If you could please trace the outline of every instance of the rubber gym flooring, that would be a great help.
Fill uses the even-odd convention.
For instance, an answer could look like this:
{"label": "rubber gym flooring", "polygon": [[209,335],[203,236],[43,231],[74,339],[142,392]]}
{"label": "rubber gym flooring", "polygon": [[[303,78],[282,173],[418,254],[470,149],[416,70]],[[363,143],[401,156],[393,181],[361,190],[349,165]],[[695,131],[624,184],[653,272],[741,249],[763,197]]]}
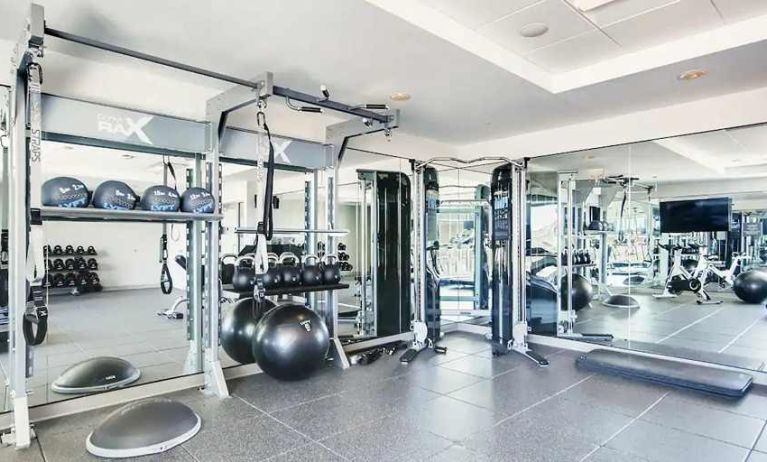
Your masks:
{"label": "rubber gym flooring", "polygon": [[[262,374],[228,382],[232,397],[221,400],[190,390],[170,395],[191,405],[203,418],[203,428],[197,436],[170,452],[141,460],[198,461],[438,461],[628,461],[767,462],[767,396],[752,392],[739,402],[584,372],[574,366],[575,352],[538,347],[551,361],[549,368],[539,368],[517,354],[493,359],[480,336],[452,332],[441,342],[449,348],[447,356],[425,351],[410,365],[400,365],[397,356],[386,356],[371,365],[355,366],[343,372],[330,367],[305,382],[280,383]],[[100,410],[38,423],[38,439],[28,451],[18,452],[10,448],[0,449],[0,461],[67,461],[94,460],[85,450],[85,437],[110,410]]]}
{"label": "rubber gym flooring", "polygon": [[764,370],[767,362],[767,310],[763,304],[745,304],[730,291],[711,291],[711,297],[724,303],[713,305],[697,305],[694,294],[684,294],[672,299],[657,299],[651,296],[660,290],[642,289],[633,289],[631,294],[641,305],[639,309],[612,308],[603,306],[599,301],[592,302],[592,306],[579,311],[575,329],[579,333],[608,333],[619,339],[632,341],[620,341],[615,343],[623,346],[643,350],[657,351],[756,370]]}

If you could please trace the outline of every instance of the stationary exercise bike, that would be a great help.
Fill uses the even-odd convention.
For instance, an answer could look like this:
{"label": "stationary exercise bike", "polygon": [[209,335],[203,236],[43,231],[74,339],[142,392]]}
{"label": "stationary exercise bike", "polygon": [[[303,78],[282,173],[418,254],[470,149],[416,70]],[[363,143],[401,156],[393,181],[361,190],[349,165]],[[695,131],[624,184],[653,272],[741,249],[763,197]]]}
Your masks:
{"label": "stationary exercise bike", "polygon": [[[674,298],[683,292],[693,292],[698,298],[697,303],[701,305],[706,304],[721,304],[722,300],[713,300],[704,287],[706,283],[707,273],[702,265],[703,259],[699,260],[698,265],[693,272],[689,272],[682,264],[682,255],[685,248],[678,245],[659,244],[660,247],[670,252],[673,256],[673,264],[665,283],[664,291],[660,294],[652,294],[656,299],[669,298]],[[699,250],[699,246],[690,243],[688,247],[694,250]]]}
{"label": "stationary exercise bike", "polygon": [[730,267],[725,269],[721,269],[714,264],[719,260],[711,259],[707,259],[701,253],[696,268],[692,276],[703,281],[704,285],[708,282],[714,280],[718,281],[719,285],[722,289],[727,289],[732,287],[736,276],[745,269],[745,264],[753,258],[749,256],[733,255]]}

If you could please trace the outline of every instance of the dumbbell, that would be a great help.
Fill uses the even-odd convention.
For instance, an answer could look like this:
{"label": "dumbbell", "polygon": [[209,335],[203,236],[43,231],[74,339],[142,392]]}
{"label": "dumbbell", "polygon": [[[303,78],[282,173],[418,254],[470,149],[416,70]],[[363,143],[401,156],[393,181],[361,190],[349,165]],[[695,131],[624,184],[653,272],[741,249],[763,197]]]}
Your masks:
{"label": "dumbbell", "polygon": [[76,286],[77,282],[77,277],[76,273],[67,273],[64,277],[64,285],[68,287],[72,287]]}
{"label": "dumbbell", "polygon": [[339,242],[337,245],[337,250],[340,251],[345,251],[347,248],[346,244],[342,242]]}
{"label": "dumbbell", "polygon": [[71,245],[67,245],[64,250],[65,255],[74,255],[75,251],[74,247]]}
{"label": "dumbbell", "polygon": [[96,251],[95,247],[91,245],[90,247],[89,245],[86,251],[86,254],[89,255],[96,255]]}
{"label": "dumbbell", "polygon": [[61,246],[60,245],[56,245],[53,247],[52,254],[55,255],[63,255],[64,252]]}
{"label": "dumbbell", "polygon": [[59,273],[55,274],[53,274],[50,279],[49,282],[52,287],[64,287],[65,285],[65,279],[63,274]]}
{"label": "dumbbell", "polygon": [[346,262],[344,261],[349,261],[350,257],[349,254],[348,254],[344,252],[340,252],[338,255],[338,256],[339,261]]}

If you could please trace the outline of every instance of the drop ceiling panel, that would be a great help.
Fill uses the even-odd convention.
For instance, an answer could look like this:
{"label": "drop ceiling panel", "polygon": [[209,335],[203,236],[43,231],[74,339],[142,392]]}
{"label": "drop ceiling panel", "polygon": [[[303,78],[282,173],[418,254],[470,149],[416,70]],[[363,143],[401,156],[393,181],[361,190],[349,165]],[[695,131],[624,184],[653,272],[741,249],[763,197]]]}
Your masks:
{"label": "drop ceiling panel", "polygon": [[740,157],[740,161],[734,164],[738,166],[743,165],[753,165],[764,164],[767,160],[767,128],[764,126],[755,126],[736,129],[731,129],[727,130],[728,135],[743,149],[742,155]]}
{"label": "drop ceiling panel", "polygon": [[713,0],[714,4],[719,11],[726,22],[730,23],[739,21],[765,14],[767,14],[767,1],[763,0]]}
{"label": "drop ceiling panel", "polygon": [[[524,53],[590,31],[597,29],[562,0],[545,0],[507,16],[499,20],[481,27],[477,30],[482,34],[513,52]],[[546,33],[539,37],[529,38],[521,36],[519,32],[521,27],[533,23],[545,23],[549,29]]]}
{"label": "drop ceiling panel", "polygon": [[572,38],[538,49],[525,56],[529,60],[535,64],[551,72],[564,72],[599,61],[611,58],[620,53],[621,48],[601,31],[590,31]]}
{"label": "drop ceiling panel", "polygon": [[479,1],[475,0],[419,0],[424,3],[441,12],[449,16],[461,24],[473,29],[481,25],[497,20],[508,14],[529,6],[541,1],[542,0],[483,0]]}
{"label": "drop ceiling panel", "polygon": [[676,2],[603,28],[604,31],[623,47],[631,50],[653,46],[681,37],[717,27],[723,24],[719,15],[709,0],[681,0]]}
{"label": "drop ceiling panel", "polygon": [[[605,5],[583,13],[588,18],[595,24],[600,27],[606,26],[642,14],[647,13],[654,9],[678,2],[679,0],[616,0]],[[567,0],[577,8],[578,0]]]}

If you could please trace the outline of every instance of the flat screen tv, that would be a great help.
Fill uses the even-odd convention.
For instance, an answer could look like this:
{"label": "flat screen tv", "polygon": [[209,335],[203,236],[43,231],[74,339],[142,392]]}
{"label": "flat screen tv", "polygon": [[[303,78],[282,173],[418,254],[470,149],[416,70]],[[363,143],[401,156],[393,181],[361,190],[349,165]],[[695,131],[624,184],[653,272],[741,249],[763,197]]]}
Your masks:
{"label": "flat screen tv", "polygon": [[713,232],[730,230],[731,210],[731,198],[723,197],[717,198],[660,202],[660,211],[661,233]]}

